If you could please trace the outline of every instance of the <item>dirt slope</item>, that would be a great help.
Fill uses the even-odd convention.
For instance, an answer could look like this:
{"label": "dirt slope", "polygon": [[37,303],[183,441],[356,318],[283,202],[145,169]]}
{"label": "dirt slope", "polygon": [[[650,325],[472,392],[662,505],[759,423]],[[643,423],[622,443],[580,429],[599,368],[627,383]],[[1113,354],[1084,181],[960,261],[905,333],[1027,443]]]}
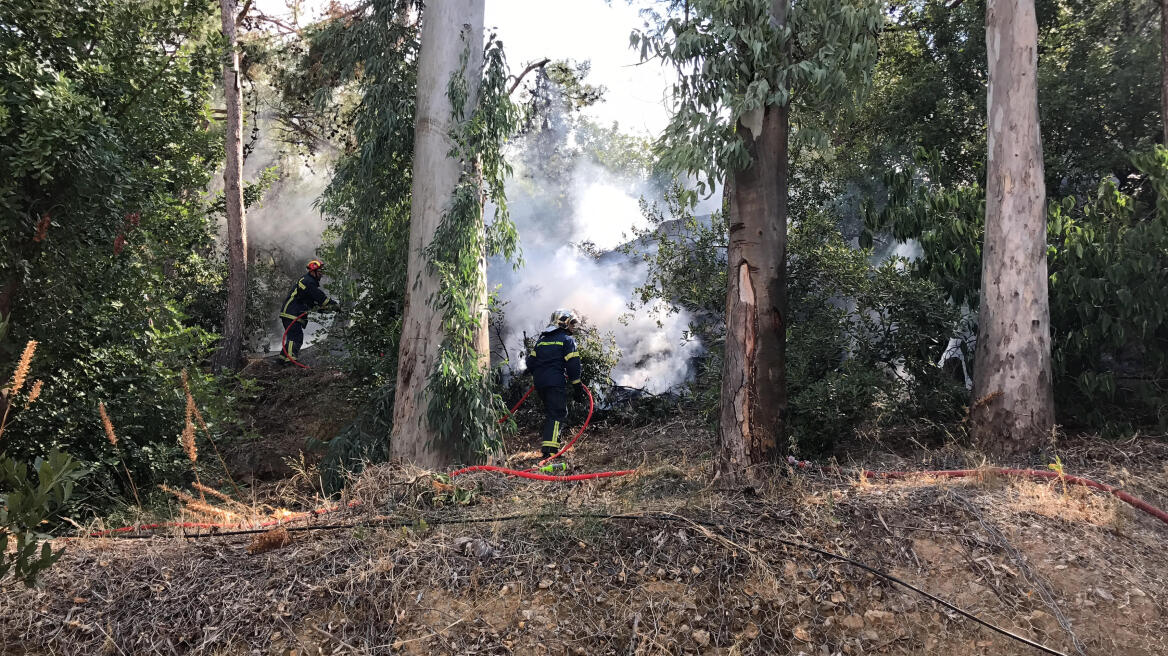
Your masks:
{"label": "dirt slope", "polygon": [[[0,603],[0,646],[14,653],[405,654],[1041,654],[873,575],[786,545],[779,540],[809,543],[880,568],[1013,631],[1068,654],[1168,654],[1168,576],[1163,565],[1168,528],[1108,497],[1054,484],[995,478],[869,484],[850,474],[787,473],[748,493],[709,488],[710,435],[682,420],[634,432],[596,431],[572,457],[574,471],[638,467],[636,476],[569,485],[472,474],[455,491],[416,470],[387,465],[368,472],[352,492],[358,508],[316,519],[316,525],[396,522],[409,524],[291,532],[292,544],[253,555],[247,551],[255,536],[76,541],[37,591],[5,585]],[[1144,457],[1110,465],[1083,448],[1081,464],[1096,463],[1099,477],[1124,470],[1148,497],[1168,490],[1163,443],[1148,440],[1123,447]],[[655,513],[656,519],[600,516]],[[911,466],[885,453],[886,466]],[[961,459],[958,452],[923,457]]]}

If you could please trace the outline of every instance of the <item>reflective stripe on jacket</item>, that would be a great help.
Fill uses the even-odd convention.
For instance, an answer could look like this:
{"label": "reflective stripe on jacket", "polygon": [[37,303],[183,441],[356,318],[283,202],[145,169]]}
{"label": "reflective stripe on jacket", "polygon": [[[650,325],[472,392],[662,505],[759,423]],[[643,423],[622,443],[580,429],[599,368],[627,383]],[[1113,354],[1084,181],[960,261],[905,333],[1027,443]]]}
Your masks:
{"label": "reflective stripe on jacket", "polygon": [[[320,289],[320,283],[310,274],[305,274],[292,288],[281,307],[280,317],[295,320],[300,315],[311,310],[326,309],[335,303]],[[301,319],[302,323],[307,323],[307,317]]]}
{"label": "reflective stripe on jacket", "polygon": [[581,382],[581,363],[574,338],[561,328],[540,334],[534,347],[526,356],[527,369],[532,372],[536,388],[558,386],[562,387],[569,383],[576,384]]}

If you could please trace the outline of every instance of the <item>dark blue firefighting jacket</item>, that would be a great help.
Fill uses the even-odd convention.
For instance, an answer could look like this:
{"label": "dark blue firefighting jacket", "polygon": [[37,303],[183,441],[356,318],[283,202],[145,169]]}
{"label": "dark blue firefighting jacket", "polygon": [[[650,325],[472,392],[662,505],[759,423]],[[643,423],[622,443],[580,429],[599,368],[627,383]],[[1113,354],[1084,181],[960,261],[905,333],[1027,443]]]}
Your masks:
{"label": "dark blue firefighting jacket", "polygon": [[527,369],[532,372],[536,388],[553,386],[564,387],[567,383],[576,384],[581,383],[581,363],[574,338],[562,328],[540,334],[536,344],[526,358]]}
{"label": "dark blue firefighting jacket", "polygon": [[[320,288],[319,281],[310,274],[305,274],[291,290],[282,306],[280,317],[294,320],[303,313],[312,310],[334,309],[337,305]],[[300,322],[307,323],[307,317],[303,317]]]}

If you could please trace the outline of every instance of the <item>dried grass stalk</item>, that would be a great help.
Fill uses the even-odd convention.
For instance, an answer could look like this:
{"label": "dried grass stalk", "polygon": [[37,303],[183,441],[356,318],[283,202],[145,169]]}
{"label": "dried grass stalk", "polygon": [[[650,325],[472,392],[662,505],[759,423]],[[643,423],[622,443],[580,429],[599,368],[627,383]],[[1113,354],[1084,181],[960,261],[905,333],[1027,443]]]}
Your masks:
{"label": "dried grass stalk", "polygon": [[110,444],[116,448],[118,446],[118,442],[113,425],[108,415],[104,402],[99,402],[99,414],[101,418],[106,436]]}
{"label": "dried grass stalk", "polygon": [[41,393],[43,385],[43,381],[37,378],[34,382],[28,398],[25,405],[25,408],[29,407],[34,402],[38,399]]}
{"label": "dried grass stalk", "polygon": [[[204,433],[208,441],[211,445],[223,469],[225,475],[238,496],[242,498],[242,492],[231,476],[230,471],[215,442],[201,412],[198,408],[190,389],[188,375],[185,369],[182,369],[182,382],[186,400],[186,411],[188,415],[187,421],[190,422],[190,417],[193,416]],[[191,441],[193,445],[193,428]]]}
{"label": "dried grass stalk", "polygon": [[10,396],[14,397],[20,392],[31,368],[31,361],[36,349],[38,342],[34,340],[29,340],[20,358],[10,386]]}
{"label": "dried grass stalk", "polygon": [[197,499],[183,491],[172,488],[164,484],[160,484],[158,487],[169,494],[173,495],[181,501],[186,509],[200,514],[213,516],[229,520],[237,519],[240,516],[230,511],[213,506]]}
{"label": "dried grass stalk", "polygon": [[284,527],[280,527],[255,536],[247,548],[247,552],[253,555],[278,549],[291,544],[292,540],[291,534]]}
{"label": "dried grass stalk", "polygon": [[180,443],[193,466],[197,463],[198,455],[197,447],[195,441],[195,429],[191,414],[188,408],[185,418],[185,425],[180,438]]}
{"label": "dried grass stalk", "polygon": [[[114,448],[118,451],[119,457],[136,502],[139,507],[141,503],[136,485],[126,463],[118,442],[114,428],[103,402],[99,402],[99,413],[107,439]],[[37,384],[41,382],[38,379]]]}
{"label": "dried grass stalk", "polygon": [[195,482],[192,486],[201,492],[208,494],[241,510],[250,512],[251,508],[223,493],[213,488],[204,485],[199,482]]}

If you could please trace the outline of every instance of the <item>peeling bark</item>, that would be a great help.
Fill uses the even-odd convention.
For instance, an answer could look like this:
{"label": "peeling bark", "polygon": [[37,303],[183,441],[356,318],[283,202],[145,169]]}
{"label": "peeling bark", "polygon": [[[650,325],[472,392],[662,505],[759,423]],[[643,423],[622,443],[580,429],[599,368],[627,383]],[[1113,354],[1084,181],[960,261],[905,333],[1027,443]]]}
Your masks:
{"label": "peeling bark", "polygon": [[1033,450],[1048,438],[1054,423],[1049,316],[1044,175],[1037,98],[1037,26],[1033,0],[988,0],[986,30],[989,82],[987,102],[988,146],[985,244],[983,249],[981,299],[978,320],[979,330],[973,380],[975,401],[970,410],[971,430],[976,443],[990,452],[1005,454]]}
{"label": "peeling bark", "polygon": [[754,125],[760,132],[756,133],[740,122],[738,129],[748,143],[752,156],[751,166],[734,174],[727,188],[730,196],[728,263],[727,324],[718,441],[720,449],[717,475],[731,484],[743,483],[751,478],[751,467],[775,460],[783,437],[786,405],[785,359],[786,257],[788,107],[771,106]]}

